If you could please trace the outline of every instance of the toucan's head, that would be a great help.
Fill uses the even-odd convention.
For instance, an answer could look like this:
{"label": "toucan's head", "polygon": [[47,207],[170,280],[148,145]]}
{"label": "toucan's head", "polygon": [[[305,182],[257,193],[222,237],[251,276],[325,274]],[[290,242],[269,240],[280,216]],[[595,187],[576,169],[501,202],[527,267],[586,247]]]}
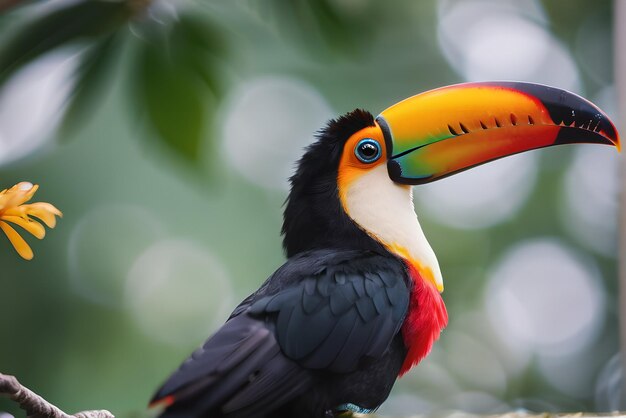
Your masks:
{"label": "toucan's head", "polygon": [[437,260],[423,234],[413,210],[410,186],[434,181],[499,158],[538,148],[571,143],[596,143],[620,146],[617,131],[607,116],[592,103],[576,95],[556,88],[522,82],[485,82],[454,85],[433,90],[408,98],[388,108],[375,118],[368,112],[357,110],[331,122],[319,135],[318,141],[308,148],[291,180],[292,188],[284,215],[284,243],[288,256],[305,250],[329,247],[383,249],[411,261],[441,290],[443,286]]}

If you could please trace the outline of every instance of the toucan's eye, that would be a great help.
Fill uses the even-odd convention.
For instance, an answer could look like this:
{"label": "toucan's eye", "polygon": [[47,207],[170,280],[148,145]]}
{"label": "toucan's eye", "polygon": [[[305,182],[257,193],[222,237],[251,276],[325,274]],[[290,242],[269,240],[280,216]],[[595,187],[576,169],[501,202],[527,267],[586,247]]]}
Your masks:
{"label": "toucan's eye", "polygon": [[379,143],[373,139],[367,138],[358,142],[358,143],[355,149],[355,154],[360,161],[364,163],[372,163],[376,161],[380,158],[381,154],[381,147]]}

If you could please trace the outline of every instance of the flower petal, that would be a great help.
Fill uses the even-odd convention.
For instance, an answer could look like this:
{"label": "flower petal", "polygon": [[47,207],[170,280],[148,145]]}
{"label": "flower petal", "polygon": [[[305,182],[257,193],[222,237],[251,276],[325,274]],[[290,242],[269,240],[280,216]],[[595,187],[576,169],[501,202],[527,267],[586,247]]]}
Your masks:
{"label": "flower petal", "polygon": [[7,194],[7,190],[6,189],[0,192],[0,210],[1,210],[6,207],[6,203],[7,203],[10,197],[11,196]]}
{"label": "flower petal", "polygon": [[28,201],[34,196],[39,187],[38,185],[33,185],[27,182],[22,182],[17,184],[8,190],[6,194],[8,196],[8,200],[4,202],[4,207],[9,208],[19,206]]}
{"label": "flower petal", "polygon": [[55,215],[62,217],[62,212],[52,205],[45,202],[35,202],[37,203],[27,204],[17,207],[15,207],[5,210],[3,214],[0,212],[0,217],[7,216],[14,216],[29,219],[28,215],[41,219],[49,228],[54,228],[56,224]]}
{"label": "flower petal", "polygon": [[29,219],[25,219],[21,217],[15,216],[5,216],[7,215],[1,217],[2,220],[16,224],[34,236],[39,239],[43,239],[46,233],[44,228],[39,222]]}
{"label": "flower petal", "polygon": [[38,185],[34,185],[29,182],[21,182],[17,184],[11,189],[15,189],[18,192],[20,197],[16,205],[17,206],[21,205],[24,203],[29,201],[34,195],[37,191],[39,187]]}
{"label": "flower petal", "polygon": [[18,206],[20,207],[14,207],[7,209],[2,212],[0,212],[0,217],[7,216],[18,216],[28,220],[28,216],[23,206]]}
{"label": "flower petal", "polygon": [[32,250],[28,244],[24,240],[12,227],[5,222],[0,221],[0,229],[2,229],[15,249],[21,257],[27,260],[31,260],[34,255]]}
{"label": "flower petal", "polygon": [[45,210],[57,216],[61,217],[63,216],[62,212],[53,205],[49,203],[45,202],[36,202],[30,204],[22,205],[27,211],[31,208],[36,208]]}
{"label": "flower petal", "polygon": [[31,208],[27,213],[29,215],[37,218],[44,222],[49,228],[54,228],[56,225],[56,219],[54,214],[49,212],[46,210],[39,208]]}

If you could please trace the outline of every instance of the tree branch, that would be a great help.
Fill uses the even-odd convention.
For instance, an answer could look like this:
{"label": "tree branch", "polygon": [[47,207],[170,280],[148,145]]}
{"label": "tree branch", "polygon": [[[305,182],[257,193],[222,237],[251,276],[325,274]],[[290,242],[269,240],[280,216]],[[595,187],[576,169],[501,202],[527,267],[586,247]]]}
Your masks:
{"label": "tree branch", "polygon": [[72,415],[67,414],[57,407],[47,401],[27,388],[21,385],[14,376],[5,375],[0,373],[0,394],[6,395],[12,400],[19,404],[20,408],[24,410],[28,417],[37,418],[114,418],[113,414],[106,410],[83,411]]}

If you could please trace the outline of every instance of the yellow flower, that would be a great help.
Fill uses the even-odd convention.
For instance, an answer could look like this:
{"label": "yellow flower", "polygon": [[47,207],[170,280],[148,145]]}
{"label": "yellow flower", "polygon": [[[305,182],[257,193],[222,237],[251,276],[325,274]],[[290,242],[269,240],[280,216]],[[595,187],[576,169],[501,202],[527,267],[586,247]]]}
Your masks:
{"label": "yellow flower", "polygon": [[0,193],[0,229],[4,232],[19,255],[25,259],[29,260],[33,258],[33,251],[26,242],[12,226],[6,222],[9,222],[19,226],[39,239],[45,238],[45,229],[39,221],[43,222],[50,228],[54,228],[56,224],[56,216],[62,217],[62,213],[54,206],[48,203],[40,202],[26,204],[34,195],[39,186],[26,182],[21,182],[9,189],[2,190]]}

